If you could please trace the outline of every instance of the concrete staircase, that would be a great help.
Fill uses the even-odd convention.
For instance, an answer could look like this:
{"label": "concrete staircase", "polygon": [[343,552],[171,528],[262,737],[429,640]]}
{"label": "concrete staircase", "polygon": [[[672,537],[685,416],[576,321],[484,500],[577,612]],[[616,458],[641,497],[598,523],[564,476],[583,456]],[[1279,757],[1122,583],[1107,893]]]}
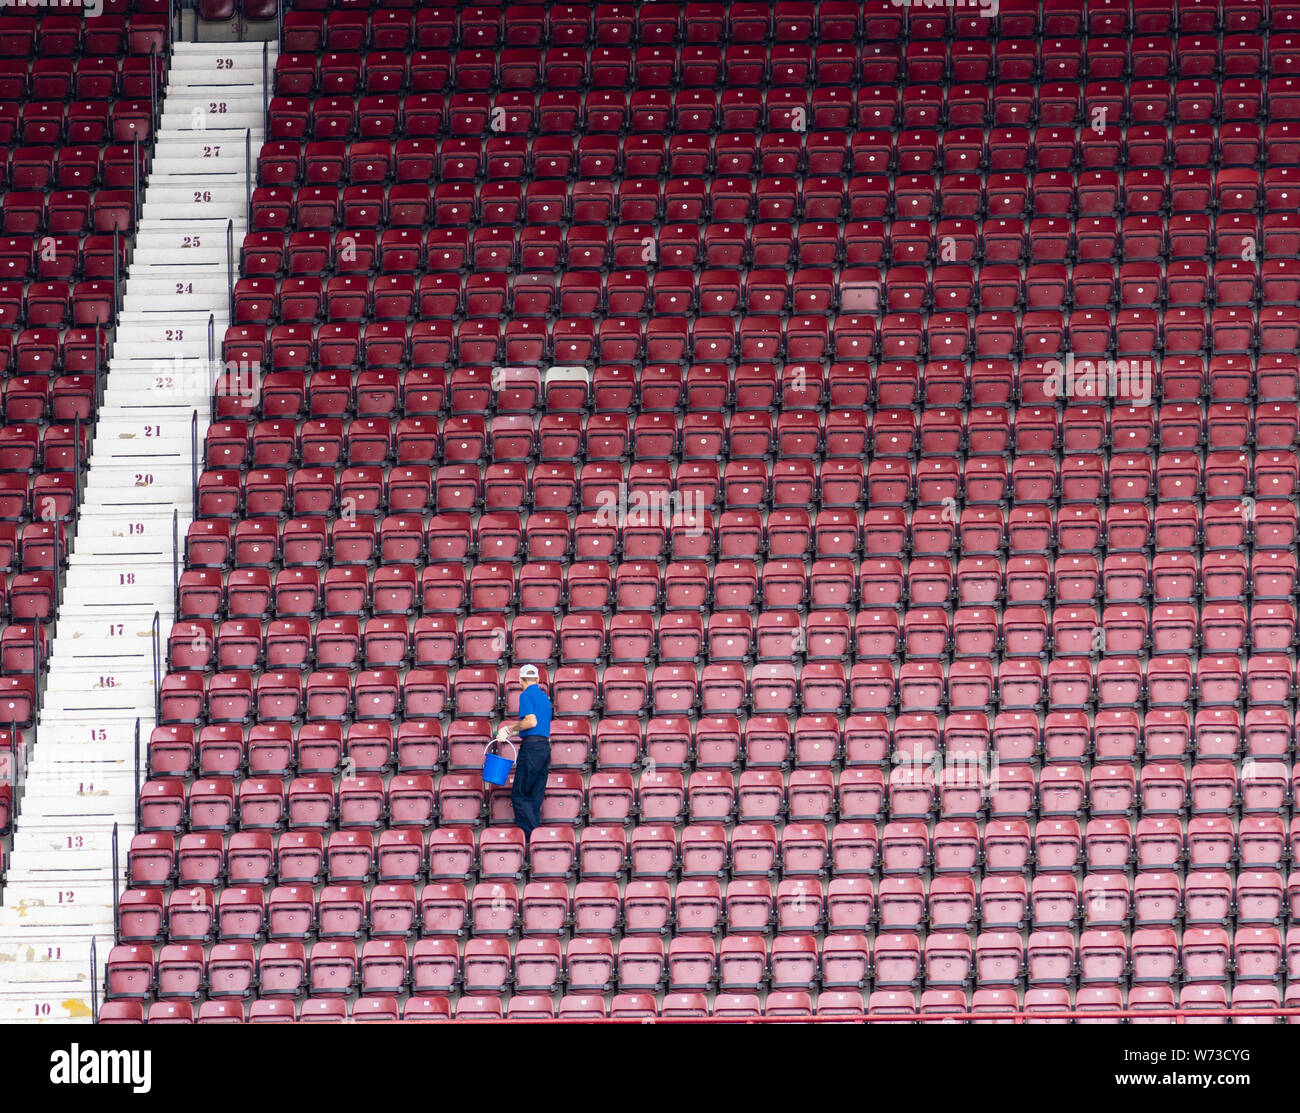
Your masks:
{"label": "concrete staircase", "polygon": [[136,732],[139,723],[141,779],[155,707],[154,638],[156,617],[162,669],[174,613],[173,536],[183,542],[192,514],[194,445],[203,443],[216,367],[209,360],[210,332],[217,352],[228,323],[228,265],[238,272],[238,254],[247,225],[246,150],[254,161],[264,138],[263,50],[269,73],[275,63],[275,45],[252,43],[176,43],[138,232],[91,453],[90,466],[50,659],[50,669],[0,913],[0,1021],[87,1021],[92,1018],[90,941],[95,940],[100,973],[113,943],[112,831],[119,830],[119,883],[135,824]]}

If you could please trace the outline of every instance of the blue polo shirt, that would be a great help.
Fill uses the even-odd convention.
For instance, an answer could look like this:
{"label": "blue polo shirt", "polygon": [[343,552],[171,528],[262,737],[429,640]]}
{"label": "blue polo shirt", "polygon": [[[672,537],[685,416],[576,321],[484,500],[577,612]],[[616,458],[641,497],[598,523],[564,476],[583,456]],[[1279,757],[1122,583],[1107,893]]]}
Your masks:
{"label": "blue polo shirt", "polygon": [[539,684],[533,684],[522,691],[519,704],[519,715],[521,719],[533,714],[537,723],[520,736],[523,741],[534,737],[545,738],[549,737],[552,714],[551,700]]}

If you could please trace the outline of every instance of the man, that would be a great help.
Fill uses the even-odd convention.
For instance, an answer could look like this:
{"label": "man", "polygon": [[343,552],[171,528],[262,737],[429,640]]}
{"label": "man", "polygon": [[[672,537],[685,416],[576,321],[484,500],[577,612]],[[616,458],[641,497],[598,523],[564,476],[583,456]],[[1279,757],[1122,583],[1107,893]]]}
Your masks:
{"label": "man", "polygon": [[522,829],[527,844],[533,830],[541,823],[541,811],[550,763],[550,744],[549,733],[552,715],[552,704],[547,694],[538,684],[539,671],[535,665],[525,664],[520,670],[520,679],[523,686],[519,704],[520,719],[517,724],[502,726],[497,738],[504,739],[516,734],[519,740],[519,750],[514,772],[512,801],[516,825]]}

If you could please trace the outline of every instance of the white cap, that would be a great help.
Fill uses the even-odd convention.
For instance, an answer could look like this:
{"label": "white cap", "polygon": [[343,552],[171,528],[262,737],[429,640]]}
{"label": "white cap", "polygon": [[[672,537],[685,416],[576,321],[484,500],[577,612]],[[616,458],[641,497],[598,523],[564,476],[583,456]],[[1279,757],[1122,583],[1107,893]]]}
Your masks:
{"label": "white cap", "polygon": [[526,664],[521,667],[519,674],[521,679],[529,679],[536,680],[539,676],[538,668],[532,664]]}

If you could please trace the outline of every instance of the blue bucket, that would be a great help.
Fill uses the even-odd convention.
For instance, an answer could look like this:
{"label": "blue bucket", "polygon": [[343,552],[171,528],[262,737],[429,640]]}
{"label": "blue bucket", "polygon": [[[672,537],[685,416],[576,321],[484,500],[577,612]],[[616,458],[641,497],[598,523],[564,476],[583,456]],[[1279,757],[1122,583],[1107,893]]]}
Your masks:
{"label": "blue bucket", "polygon": [[[507,783],[515,762],[515,758],[507,759],[490,751],[498,743],[494,737],[487,745],[485,749],[482,776],[483,781],[492,785],[503,786]],[[517,748],[514,743],[510,744],[517,758]]]}

